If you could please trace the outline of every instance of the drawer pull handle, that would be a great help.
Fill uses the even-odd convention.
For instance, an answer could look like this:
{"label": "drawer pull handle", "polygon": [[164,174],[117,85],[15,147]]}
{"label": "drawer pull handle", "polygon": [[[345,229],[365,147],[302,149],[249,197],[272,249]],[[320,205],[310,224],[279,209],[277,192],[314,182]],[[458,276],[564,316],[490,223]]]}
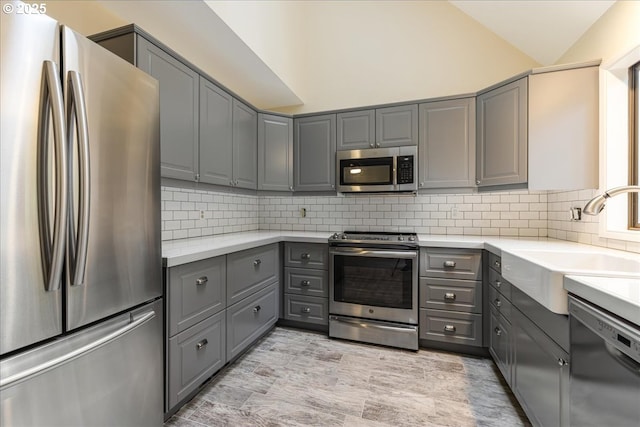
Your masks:
{"label": "drawer pull handle", "polygon": [[309,253],[302,253],[301,255],[301,259],[306,260],[310,260],[311,256]]}
{"label": "drawer pull handle", "polygon": [[499,268],[500,266],[500,261],[496,261],[498,260],[494,261],[494,266]]}
{"label": "drawer pull handle", "polygon": [[456,294],[454,293],[450,293],[448,292],[444,294],[444,299],[450,301],[454,301],[456,298]]}
{"label": "drawer pull handle", "polygon": [[307,287],[311,285],[309,284],[311,284],[309,280],[302,280],[300,283],[300,285],[303,287]]}
{"label": "drawer pull handle", "polygon": [[446,268],[455,268],[456,266],[456,262],[454,261],[448,260],[443,262],[443,266]]}
{"label": "drawer pull handle", "polygon": [[568,362],[561,358],[559,358],[558,361],[558,365],[560,366],[564,366],[568,365]]}
{"label": "drawer pull handle", "polygon": [[254,259],[253,265],[256,267],[260,265],[261,264],[261,260],[260,259],[256,259],[255,261]]}
{"label": "drawer pull handle", "polygon": [[456,327],[453,325],[445,325],[444,327],[444,331],[450,333],[455,333],[456,331]]}
{"label": "drawer pull handle", "polygon": [[199,350],[203,348],[208,344],[208,340],[206,339],[204,339],[202,340],[196,344],[196,350]]}
{"label": "drawer pull handle", "polygon": [[495,302],[496,307],[500,308],[502,304],[501,300],[497,299],[493,302]]}
{"label": "drawer pull handle", "polygon": [[502,332],[500,328],[498,327],[497,326],[494,330],[494,331],[497,336],[501,336]]}
{"label": "drawer pull handle", "polygon": [[205,285],[208,281],[208,277],[206,276],[202,276],[196,280],[196,285]]}
{"label": "drawer pull handle", "polygon": [[309,313],[311,312],[311,308],[309,307],[303,307],[302,309],[301,307],[301,312],[304,313]]}
{"label": "drawer pull handle", "polygon": [[502,283],[500,280],[496,280],[495,283],[496,287],[499,288],[501,287]]}
{"label": "drawer pull handle", "polygon": [[261,309],[261,307],[262,306],[258,305],[254,307],[253,310],[254,313],[258,313]]}

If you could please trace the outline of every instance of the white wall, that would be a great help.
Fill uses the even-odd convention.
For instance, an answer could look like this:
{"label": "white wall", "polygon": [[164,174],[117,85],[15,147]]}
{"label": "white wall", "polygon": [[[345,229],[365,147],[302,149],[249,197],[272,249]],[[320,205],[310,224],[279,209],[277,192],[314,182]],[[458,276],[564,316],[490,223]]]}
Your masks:
{"label": "white wall", "polygon": [[130,23],[114,14],[95,1],[78,1],[58,0],[45,2],[47,9],[47,14],[62,23],[67,25],[81,34],[86,36],[122,26]]}
{"label": "white wall", "polygon": [[317,1],[217,2],[208,2],[213,9],[259,57],[287,83],[303,101],[305,105],[277,109],[284,112],[300,113],[444,96],[474,92],[539,64],[445,1]]}

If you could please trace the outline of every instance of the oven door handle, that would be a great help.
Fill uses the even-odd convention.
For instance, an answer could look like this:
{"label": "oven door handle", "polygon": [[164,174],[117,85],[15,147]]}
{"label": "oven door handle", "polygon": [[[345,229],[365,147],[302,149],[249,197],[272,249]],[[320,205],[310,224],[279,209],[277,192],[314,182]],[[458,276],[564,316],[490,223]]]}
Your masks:
{"label": "oven door handle", "polygon": [[417,326],[409,325],[395,325],[393,326],[387,325],[367,319],[356,319],[344,318],[336,316],[331,316],[331,320],[343,323],[346,323],[356,327],[363,328],[389,330],[401,332],[406,332],[413,331],[417,330]]}
{"label": "oven door handle", "polygon": [[338,255],[355,256],[372,257],[389,258],[408,259],[406,258],[414,259],[418,257],[418,251],[402,251],[380,250],[375,249],[353,248],[332,248],[330,251],[330,255]]}

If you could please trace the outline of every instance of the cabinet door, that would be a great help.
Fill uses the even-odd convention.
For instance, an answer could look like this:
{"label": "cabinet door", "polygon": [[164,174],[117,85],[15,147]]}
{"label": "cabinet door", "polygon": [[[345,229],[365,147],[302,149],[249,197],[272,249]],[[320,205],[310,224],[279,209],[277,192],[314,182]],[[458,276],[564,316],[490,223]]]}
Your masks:
{"label": "cabinet door", "polygon": [[419,105],[419,182],[420,188],[442,188],[475,187],[475,98],[460,99],[427,103]]}
{"label": "cabinet door", "polygon": [[335,164],[336,142],[336,114],[301,118],[294,120],[294,190],[299,191],[330,191],[335,189]]}
{"label": "cabinet door", "polygon": [[511,384],[512,353],[511,336],[511,324],[493,308],[491,308],[489,318],[489,351],[507,383]]}
{"label": "cabinet door", "polygon": [[337,150],[341,151],[344,150],[375,148],[375,110],[364,110],[337,114]]}
{"label": "cabinet door", "polygon": [[512,389],[533,424],[541,426],[568,426],[569,402],[568,396],[569,376],[568,355],[539,328],[518,310],[513,310],[513,326],[514,359],[512,383]]}
{"label": "cabinet door", "polygon": [[233,97],[208,80],[201,78],[200,89],[200,141],[199,158],[200,181],[211,184],[224,185],[233,185],[232,166],[233,149],[232,144],[232,113]]}
{"label": "cabinet door", "polygon": [[476,165],[477,185],[481,187],[508,184],[521,184],[527,182],[527,79],[524,78],[482,94],[477,97],[477,148]]}
{"label": "cabinet door", "polygon": [[259,113],[258,118],[258,190],[286,191],[293,191],[292,181],[293,159],[293,132],[292,119],[279,116]]}
{"label": "cabinet door", "polygon": [[138,67],[152,76],[159,81],[160,101],[161,170],[161,175],[165,177],[193,181],[198,173],[198,122],[199,94],[199,77],[197,73],[142,37],[137,37],[137,61]]}
{"label": "cabinet door", "polygon": [[413,146],[418,145],[418,105],[408,105],[406,106],[401,106],[376,109],[376,147]]}
{"label": "cabinet door", "polygon": [[242,188],[257,189],[257,113],[251,108],[235,99],[233,101],[233,173],[234,185]]}

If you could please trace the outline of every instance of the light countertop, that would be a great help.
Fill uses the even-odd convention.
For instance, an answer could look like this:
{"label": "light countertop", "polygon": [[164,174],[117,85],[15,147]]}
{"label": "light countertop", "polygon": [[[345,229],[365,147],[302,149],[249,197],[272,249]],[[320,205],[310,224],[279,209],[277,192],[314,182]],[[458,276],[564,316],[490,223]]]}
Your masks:
{"label": "light countertop", "polygon": [[[281,231],[252,231],[162,242],[162,253],[164,265],[170,267],[273,243],[288,242],[327,243],[330,232]],[[559,240],[544,238],[518,238],[483,236],[433,235],[418,234],[419,247],[434,247],[476,249],[485,249],[500,256],[505,252],[523,257],[521,251],[534,250],[557,251],[572,253],[598,252],[640,260],[640,255],[606,248]],[[615,278],[582,276],[577,272],[568,270],[563,283],[565,289],[634,323],[640,324],[640,278]]]}

